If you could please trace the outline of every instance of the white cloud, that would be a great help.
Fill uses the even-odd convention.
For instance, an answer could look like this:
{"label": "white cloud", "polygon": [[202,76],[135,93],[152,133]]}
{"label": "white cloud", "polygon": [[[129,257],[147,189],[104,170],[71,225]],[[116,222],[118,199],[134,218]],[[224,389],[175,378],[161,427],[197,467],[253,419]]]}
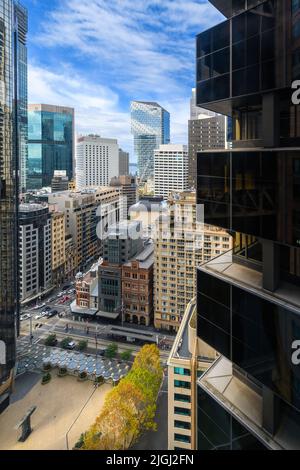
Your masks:
{"label": "white cloud", "polygon": [[[191,87],[194,80],[194,46],[196,33],[220,20],[221,16],[207,1],[187,0],[61,0],[58,7],[49,13],[41,31],[33,35],[34,43],[53,53],[61,48],[68,53],[64,59],[72,63],[72,67],[60,64],[54,70],[64,70],[59,74],[50,70],[48,66],[31,66],[30,73],[31,101],[61,103],[75,107],[78,130],[82,132],[96,131],[104,135],[118,138],[122,146],[132,151],[132,139],[130,131],[129,100],[156,100],[171,112],[171,137],[174,142],[187,143],[187,125]],[[76,68],[81,71],[76,74]]]}
{"label": "white cloud", "polygon": [[76,131],[79,133],[97,133],[107,137],[118,138],[122,144],[127,146],[131,145],[129,131],[129,112],[122,112],[119,108],[118,96],[107,87],[90,82],[74,72],[74,70],[67,68],[59,74],[35,65],[29,65],[29,75],[30,93],[29,97],[30,103],[43,103],[74,107],[76,112]]}

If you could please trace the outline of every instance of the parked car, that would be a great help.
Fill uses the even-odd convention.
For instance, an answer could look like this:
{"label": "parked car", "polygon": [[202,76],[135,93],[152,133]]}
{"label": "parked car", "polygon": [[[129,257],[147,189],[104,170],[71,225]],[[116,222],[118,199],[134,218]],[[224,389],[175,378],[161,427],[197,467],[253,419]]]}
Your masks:
{"label": "parked car", "polygon": [[49,310],[51,311],[47,312],[46,316],[48,317],[46,318],[51,318],[55,316],[56,314],[57,316],[58,311],[56,310]]}
{"label": "parked car", "polygon": [[76,343],[73,341],[69,342],[67,345],[67,349],[74,350],[76,346]]}
{"label": "parked car", "polygon": [[63,286],[63,289],[61,290],[66,291],[69,289],[70,289],[71,285],[67,285]]}
{"label": "parked car", "polygon": [[34,320],[37,320],[43,317],[44,315],[44,313],[42,312],[40,313],[38,313],[37,316],[36,314],[34,318],[36,319]]}
{"label": "parked car", "polygon": [[24,314],[20,316],[20,321],[23,321],[31,318],[31,315],[29,314]]}
{"label": "parked car", "polygon": [[45,311],[46,312],[51,310],[51,307],[50,306],[46,306],[43,311]]}

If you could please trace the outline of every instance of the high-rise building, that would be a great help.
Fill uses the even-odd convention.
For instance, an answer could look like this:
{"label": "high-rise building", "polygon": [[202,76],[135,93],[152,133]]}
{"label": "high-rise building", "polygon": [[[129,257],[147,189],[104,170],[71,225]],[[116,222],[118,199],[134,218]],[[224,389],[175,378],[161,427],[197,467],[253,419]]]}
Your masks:
{"label": "high-rise building", "polygon": [[77,260],[79,269],[84,270],[85,266],[97,259],[102,255],[103,241],[107,231],[107,227],[119,220],[120,215],[120,211],[119,191],[114,188],[108,187],[91,189],[75,192],[65,191],[48,195],[49,204],[53,204],[57,205],[57,209],[65,214],[65,224],[66,234],[72,235],[73,242],[77,251]]}
{"label": "high-rise building", "polygon": [[198,406],[198,449],[300,449],[300,376],[298,347],[300,327],[300,214],[299,207],[300,143],[299,108],[292,101],[291,83],[299,77],[298,58],[299,44],[300,4],[291,0],[245,1],[210,0],[229,19],[200,34],[197,39],[198,84],[197,89],[197,104],[211,110],[230,114],[233,118],[233,150],[202,153],[198,155],[197,182],[198,203],[205,204],[205,223],[217,225],[235,235],[234,249],[198,268],[197,305],[197,331],[199,337],[219,353],[218,360],[197,380]]}
{"label": "high-rise building", "polygon": [[165,200],[170,196],[172,192],[184,191],[189,188],[188,179],[189,170],[188,169],[189,161],[187,145],[180,145],[169,144],[165,145],[160,145],[158,149],[155,150],[154,155],[154,196],[162,196]]}
{"label": "high-rise building", "polygon": [[15,34],[16,39],[15,44],[15,51],[17,63],[17,79],[18,97],[17,101],[18,111],[18,127],[19,137],[18,142],[19,164],[19,183],[20,191],[23,192],[26,190],[27,182],[28,147],[28,94],[27,71],[27,44],[28,22],[28,14],[27,9],[18,1],[14,1],[14,8]]}
{"label": "high-rise building", "polygon": [[55,170],[54,173],[53,177],[51,181],[51,190],[52,192],[56,192],[65,191],[69,189],[69,180],[66,174],[66,171]]}
{"label": "high-rise building", "polygon": [[39,189],[43,187],[50,187],[55,170],[65,170],[69,179],[72,179],[74,172],[74,109],[66,107],[41,104],[30,104],[28,108],[28,160],[27,183],[27,189]]}
{"label": "high-rise building", "polygon": [[228,130],[227,117],[196,106],[196,90],[192,89],[191,110],[191,114],[188,127],[189,133],[188,139],[189,165],[189,184],[190,188],[196,188],[196,176],[197,156],[198,152],[204,151],[210,149],[223,149],[227,147]]}
{"label": "high-rise building", "polygon": [[161,144],[168,144],[170,141],[170,114],[157,103],[153,102],[133,101],[131,104],[131,128],[134,139],[134,150],[138,165],[138,175],[142,181],[153,178],[154,174],[154,150],[158,148]]}
{"label": "high-rise building", "polygon": [[52,261],[52,279],[54,285],[59,285],[63,283],[65,278],[66,249],[65,238],[65,213],[58,211],[56,206],[50,206],[51,222],[51,239]]}
{"label": "high-rise building", "polygon": [[20,284],[20,294],[21,302],[38,296],[49,289],[52,284],[52,265],[51,246],[52,242],[51,237],[51,217],[48,206],[44,206],[39,204],[21,204],[19,208],[19,251],[20,257],[19,262]]}
{"label": "high-rise building", "polygon": [[89,135],[87,136],[82,136],[78,138],[76,148],[76,177],[77,189],[81,190],[88,187],[92,187],[109,186],[111,178],[119,176],[119,149],[117,139],[111,139],[103,138],[97,135]]}
{"label": "high-rise building", "polygon": [[20,73],[18,77],[16,58],[21,61],[20,54],[15,54],[22,41],[21,37],[18,44],[18,28],[16,28],[15,16],[18,8],[21,12],[22,7],[20,3],[15,3],[11,0],[0,0],[0,54],[1,58],[0,77],[1,86],[0,97],[0,142],[1,146],[0,159],[0,272],[0,332],[1,350],[5,349],[5,364],[0,363],[0,413],[9,403],[9,398],[13,380],[16,355],[15,347],[16,341],[16,327],[18,323],[18,280],[16,274],[18,267],[17,255],[18,251],[18,222],[17,218],[18,186],[17,178],[19,163],[20,133],[18,127],[21,120],[20,113],[20,106],[16,106],[20,92]]}
{"label": "high-rise building", "polygon": [[119,151],[119,170],[118,175],[129,175],[129,153],[124,151],[120,148]]}
{"label": "high-rise building", "polygon": [[130,323],[149,326],[153,321],[153,278],[154,256],[154,245],[152,243],[146,244],[143,251],[123,265],[122,270],[122,280],[123,320]]}
{"label": "high-rise building", "polygon": [[124,198],[124,219],[128,219],[129,211],[130,207],[137,203],[138,188],[136,178],[137,177],[127,175],[123,175],[112,179],[109,186],[115,187],[120,189],[120,193]]}
{"label": "high-rise building", "polygon": [[196,268],[200,263],[227,251],[232,247],[231,237],[225,231],[208,226],[203,228],[203,224],[197,222],[196,194],[194,190],[171,195],[168,201],[169,214],[164,213],[158,221],[155,236],[154,298],[154,320],[156,328],[177,332],[188,304],[196,294]]}

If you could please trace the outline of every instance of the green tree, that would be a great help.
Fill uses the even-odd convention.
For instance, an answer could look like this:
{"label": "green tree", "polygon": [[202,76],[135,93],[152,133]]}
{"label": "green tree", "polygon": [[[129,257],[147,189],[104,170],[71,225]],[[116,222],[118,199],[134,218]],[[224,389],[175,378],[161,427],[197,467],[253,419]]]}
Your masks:
{"label": "green tree", "polygon": [[60,344],[61,348],[66,349],[68,348],[68,344],[74,340],[70,337],[67,337],[63,339]]}
{"label": "green tree", "polygon": [[117,354],[118,349],[118,345],[115,343],[111,343],[107,348],[105,352],[105,356],[110,359],[115,358]]}
{"label": "green tree", "polygon": [[81,340],[78,342],[78,346],[77,347],[79,351],[83,351],[87,349],[88,341],[86,340]]}
{"label": "green tree", "polygon": [[57,342],[56,334],[51,334],[46,338],[45,343],[45,345],[48,346],[54,346],[58,343]]}
{"label": "green tree", "polygon": [[131,350],[127,350],[125,351],[120,354],[120,358],[125,361],[130,361],[130,360],[132,356],[132,352]]}

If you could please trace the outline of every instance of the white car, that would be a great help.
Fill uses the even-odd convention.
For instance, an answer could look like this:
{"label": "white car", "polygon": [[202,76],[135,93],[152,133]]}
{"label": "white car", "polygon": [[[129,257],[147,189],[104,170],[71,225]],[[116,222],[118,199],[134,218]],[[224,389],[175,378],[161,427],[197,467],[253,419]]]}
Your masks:
{"label": "white car", "polygon": [[35,316],[35,320],[37,320],[43,317],[44,316],[44,312],[40,313]]}
{"label": "white car", "polygon": [[20,316],[20,321],[23,321],[31,318],[31,315],[29,314],[24,314]]}

